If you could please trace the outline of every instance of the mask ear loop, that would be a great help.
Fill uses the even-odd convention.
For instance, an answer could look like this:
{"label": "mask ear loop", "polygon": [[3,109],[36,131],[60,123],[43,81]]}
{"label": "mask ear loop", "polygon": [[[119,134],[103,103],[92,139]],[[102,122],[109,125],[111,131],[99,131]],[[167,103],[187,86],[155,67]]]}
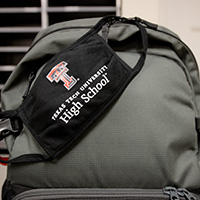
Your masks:
{"label": "mask ear loop", "polygon": [[[140,32],[142,40],[142,44],[143,50],[142,55],[138,61],[139,62],[135,65],[138,66],[138,72],[139,72],[141,68],[140,66],[144,66],[143,65],[145,61],[146,56],[148,47],[148,37],[147,32],[145,27],[150,27],[145,23],[141,20],[142,19],[136,17],[132,19],[125,18],[123,17],[111,16],[110,18],[108,17],[105,18],[106,23],[101,25],[100,25],[102,32],[102,37],[108,44],[108,38],[109,30],[110,26],[111,26],[116,23],[122,23],[129,24],[137,26]],[[154,26],[151,27],[155,28]],[[98,24],[97,25],[98,27]]]}
{"label": "mask ear loop", "polygon": [[[102,38],[106,41],[104,42],[108,43],[108,38],[110,26],[111,26],[116,23],[122,23],[136,25],[139,29],[141,33],[143,49],[143,51],[146,55],[147,51],[148,45],[148,37],[144,26],[150,27],[151,26],[146,26],[148,25],[141,20],[141,19],[136,17],[132,19],[125,18],[123,17],[113,16],[111,17],[105,17],[105,19],[107,22],[103,25],[102,26],[101,32],[102,34]],[[157,27],[152,25],[151,27],[152,29],[152,27],[156,29]]]}

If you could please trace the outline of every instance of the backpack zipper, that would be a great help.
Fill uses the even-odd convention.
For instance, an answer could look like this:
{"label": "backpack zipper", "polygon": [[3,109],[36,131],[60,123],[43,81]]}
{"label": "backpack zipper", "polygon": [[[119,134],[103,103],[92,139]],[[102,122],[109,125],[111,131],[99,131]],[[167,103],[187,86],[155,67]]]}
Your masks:
{"label": "backpack zipper", "polygon": [[179,196],[184,197],[188,200],[196,200],[196,196],[195,198],[189,191],[184,188],[178,188],[178,191],[177,189]]}
{"label": "backpack zipper", "polygon": [[180,188],[176,189],[175,187],[168,186],[164,188],[163,189],[163,193],[167,195],[169,195],[170,199],[171,200],[180,200],[182,197],[187,200],[197,200],[197,199],[194,195],[184,188]]}
{"label": "backpack zipper", "polygon": [[144,189],[95,189],[35,189],[33,190],[27,191],[20,194],[16,196],[13,200],[29,200],[34,199],[41,200],[45,199],[58,200],[64,199],[62,200],[78,200],[76,199],[83,200],[101,200],[105,199],[114,200],[138,200],[138,198],[141,200],[145,199],[164,200],[169,200],[168,196],[163,194],[162,190]]}
{"label": "backpack zipper", "polygon": [[22,97],[24,101],[25,99],[28,95],[33,81],[35,78],[35,72],[33,72],[29,75],[28,82],[24,95]]}
{"label": "backpack zipper", "polygon": [[27,191],[24,192],[16,196],[13,200],[29,200],[34,199],[41,200],[45,199],[58,200],[64,199],[62,200],[78,200],[76,199],[83,200],[101,200],[105,199],[114,200],[139,200],[137,199],[144,200],[153,200],[151,199],[158,200],[182,200],[180,199],[187,200],[199,200],[186,190],[187,189],[181,188],[177,189],[173,187],[166,187],[162,189],[164,190],[158,189],[94,189],[96,188],[90,189],[35,189]]}
{"label": "backpack zipper", "polygon": [[171,200],[179,200],[180,199],[178,193],[177,189],[174,187],[168,186],[164,188],[163,189],[163,193],[167,195],[169,195],[170,199]]}

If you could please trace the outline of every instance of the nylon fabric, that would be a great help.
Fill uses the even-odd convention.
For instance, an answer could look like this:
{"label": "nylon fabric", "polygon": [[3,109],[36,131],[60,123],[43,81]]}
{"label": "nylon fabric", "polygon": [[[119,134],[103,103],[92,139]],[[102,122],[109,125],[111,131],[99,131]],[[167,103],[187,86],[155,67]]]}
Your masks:
{"label": "nylon fabric", "polygon": [[[40,173],[34,176],[34,182],[29,182],[25,183],[30,187],[38,183],[38,187],[46,187],[61,186],[73,188],[76,187],[125,187],[136,188],[139,186],[145,188],[151,188],[153,183],[154,188],[160,188],[166,185],[174,185],[192,188],[199,184],[199,178],[195,174],[199,171],[198,160],[198,147],[195,127],[193,126],[194,106],[192,99],[191,90],[186,80],[186,76],[181,68],[177,67],[176,63],[166,58],[149,55],[147,58],[145,67],[140,73],[129,85],[117,102],[104,114],[99,123],[94,125],[85,136],[67,155],[52,163],[45,163],[16,167],[10,178],[12,180],[18,180],[18,183],[22,184],[17,176],[23,171],[30,176],[28,178],[33,178],[32,174],[28,173],[35,165],[43,174],[43,178]],[[61,173],[52,174],[55,164]],[[181,104],[179,99],[185,99]],[[154,65],[155,61],[158,65]],[[45,172],[41,169],[45,168]],[[162,167],[167,165],[167,168]]]}
{"label": "nylon fabric", "polygon": [[[195,118],[199,118],[199,111],[200,83],[198,73],[198,67],[191,51],[180,39],[177,35],[163,27],[155,29],[145,26],[148,34],[148,51],[144,67],[140,72],[128,85],[121,96],[102,114],[100,118],[87,129],[84,136],[52,161],[18,164],[9,164],[7,182],[10,187],[6,187],[8,191],[14,191],[14,186],[24,186],[24,190],[32,188],[131,188],[160,189],[166,186],[183,187],[200,194],[200,175],[199,136],[195,126]],[[26,88],[29,74],[36,68],[42,68],[36,73],[37,80],[47,62],[54,56],[86,33],[90,29],[82,27],[95,24],[99,19],[89,19],[57,24],[41,32],[36,38],[33,45],[11,76],[2,92],[3,110],[17,109],[22,102],[22,97]],[[127,24],[114,24],[109,31],[108,44],[119,57],[133,69],[141,55],[142,51],[141,38],[137,27]],[[32,140],[28,135],[32,133],[25,130],[24,134],[17,138],[10,136],[6,138],[9,148],[12,158],[22,155],[24,151],[37,154],[41,148],[35,144],[36,140]],[[67,29],[81,25],[81,29]],[[22,140],[25,144],[22,151],[20,147]],[[68,74],[77,78],[69,69]],[[101,37],[101,29],[97,34]],[[69,27],[64,31],[63,26]]]}

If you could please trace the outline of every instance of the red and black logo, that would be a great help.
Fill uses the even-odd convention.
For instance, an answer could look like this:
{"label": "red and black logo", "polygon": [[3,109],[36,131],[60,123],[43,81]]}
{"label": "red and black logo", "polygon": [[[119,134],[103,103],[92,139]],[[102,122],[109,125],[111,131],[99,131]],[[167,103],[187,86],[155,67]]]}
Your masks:
{"label": "red and black logo", "polygon": [[69,64],[64,61],[61,62],[52,68],[48,75],[46,76],[49,81],[51,82],[55,81],[57,84],[60,80],[64,82],[63,86],[68,90],[70,90],[77,82],[77,78],[76,80],[73,76],[69,76],[67,73],[69,70],[66,66]]}

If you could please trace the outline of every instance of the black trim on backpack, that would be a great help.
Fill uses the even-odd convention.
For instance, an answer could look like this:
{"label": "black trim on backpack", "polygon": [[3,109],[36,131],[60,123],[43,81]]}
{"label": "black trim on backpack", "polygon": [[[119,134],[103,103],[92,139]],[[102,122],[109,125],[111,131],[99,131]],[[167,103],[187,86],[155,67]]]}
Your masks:
{"label": "black trim on backpack", "polygon": [[2,200],[10,200],[12,199],[17,195],[21,193],[32,189],[32,188],[27,187],[15,184],[11,184],[10,181],[6,180],[3,185],[2,190]]}

